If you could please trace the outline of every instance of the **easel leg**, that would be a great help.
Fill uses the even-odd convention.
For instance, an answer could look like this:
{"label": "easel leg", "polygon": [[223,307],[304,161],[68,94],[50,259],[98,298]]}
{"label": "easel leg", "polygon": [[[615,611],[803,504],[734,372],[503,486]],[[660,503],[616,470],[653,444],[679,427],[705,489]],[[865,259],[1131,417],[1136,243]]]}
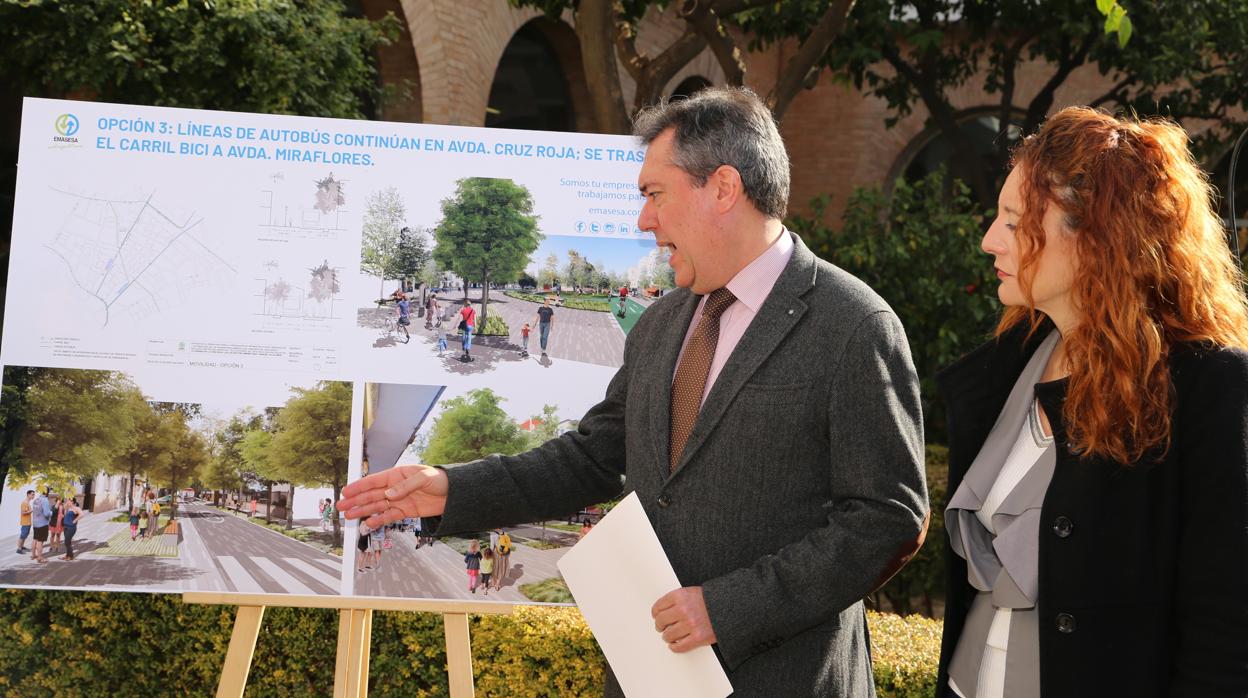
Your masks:
{"label": "easel leg", "polygon": [[334,689],[334,698],[347,698],[347,681],[351,627],[354,612],[349,609],[339,610],[340,616],[336,657]]}
{"label": "easel leg", "polygon": [[254,652],[255,646],[265,607],[261,606],[238,606],[236,618],[216,695],[219,698],[242,698]]}
{"label": "easel leg", "polygon": [[371,623],[373,615],[373,610],[365,610],[363,620],[362,641],[358,647],[360,654],[359,660],[360,672],[360,691],[359,695],[363,697],[367,695],[367,691],[371,648]]}
{"label": "easel leg", "polygon": [[444,613],[443,617],[447,654],[450,694],[451,698],[473,698],[474,691],[468,618],[466,613]]}
{"label": "easel leg", "polygon": [[334,698],[359,698],[366,695],[369,647],[371,636],[371,609],[341,610],[335,676]]}

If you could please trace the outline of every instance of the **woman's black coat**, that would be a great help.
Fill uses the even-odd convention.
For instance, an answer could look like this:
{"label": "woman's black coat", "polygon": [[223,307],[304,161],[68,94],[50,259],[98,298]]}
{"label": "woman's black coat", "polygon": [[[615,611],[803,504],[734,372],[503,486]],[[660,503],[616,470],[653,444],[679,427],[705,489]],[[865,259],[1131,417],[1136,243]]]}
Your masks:
{"label": "woman's black coat", "polygon": [[[1066,380],[1038,384],[1035,392],[1051,422],[1057,446],[1056,468],[1043,503],[1039,544],[1038,610],[1041,695],[1045,698],[1124,696],[1248,696],[1248,352],[1189,346],[1172,352],[1173,415],[1171,448],[1162,460],[1124,466],[1099,459],[1080,460],[1069,450],[1061,417]],[[1025,341],[1025,330],[1016,330],[976,350],[937,376],[947,404],[949,441],[949,495],[955,492],[985,440],[1025,364],[1050,329],[1050,324]],[[975,591],[968,582],[966,562],[949,549],[946,561],[947,596],[937,696],[948,695],[948,668]]]}

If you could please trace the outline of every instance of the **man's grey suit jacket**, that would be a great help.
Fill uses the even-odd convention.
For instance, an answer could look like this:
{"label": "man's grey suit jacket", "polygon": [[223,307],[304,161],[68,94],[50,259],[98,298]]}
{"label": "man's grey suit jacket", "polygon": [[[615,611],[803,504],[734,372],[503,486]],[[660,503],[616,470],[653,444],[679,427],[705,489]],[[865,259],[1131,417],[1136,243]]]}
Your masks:
{"label": "man's grey suit jacket", "polygon": [[791,260],[714,383],[691,434],[677,470],[669,476],[670,389],[677,358],[699,298],[682,288],[653,303],[627,337],[624,361],[601,402],[584,415],[578,429],[518,456],[496,456],[448,469],[450,494],[439,535],[563,516],[586,505],[636,491],[683,586],[702,586],[721,660],[738,696],[874,696],[862,598],[899,548],[917,538],[927,511],[919,389],[902,326],[888,305],[861,281],[814,256],[796,236]]}

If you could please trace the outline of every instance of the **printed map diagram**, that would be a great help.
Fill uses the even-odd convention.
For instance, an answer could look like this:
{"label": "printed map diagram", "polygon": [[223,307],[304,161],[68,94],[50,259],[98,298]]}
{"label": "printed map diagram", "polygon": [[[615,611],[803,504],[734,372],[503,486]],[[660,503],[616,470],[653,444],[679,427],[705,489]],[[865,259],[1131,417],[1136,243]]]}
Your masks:
{"label": "printed map diagram", "polygon": [[348,214],[344,180],[335,177],[332,171],[322,178],[308,179],[290,177],[279,171],[269,175],[267,184],[259,193],[259,224],[263,235],[272,240],[301,239],[305,240],[332,239],[345,230],[344,214]]}
{"label": "printed map diagram", "polygon": [[339,319],[334,306],[341,301],[340,267],[330,267],[327,260],[299,272],[299,276],[290,280],[281,272],[280,265],[275,259],[263,264],[264,272],[262,277],[255,279],[259,286],[260,311],[256,314],[277,318],[305,320],[326,320]]}
{"label": "printed map diagram", "polygon": [[155,189],[143,200],[96,197],[52,188],[53,192],[64,197],[66,214],[58,231],[44,247],[61,260],[73,284],[88,294],[101,308],[100,327],[120,317],[142,320],[177,307],[193,296],[230,287],[237,271],[216,251],[201,239],[203,218],[195,214],[173,213],[171,208],[160,204]]}

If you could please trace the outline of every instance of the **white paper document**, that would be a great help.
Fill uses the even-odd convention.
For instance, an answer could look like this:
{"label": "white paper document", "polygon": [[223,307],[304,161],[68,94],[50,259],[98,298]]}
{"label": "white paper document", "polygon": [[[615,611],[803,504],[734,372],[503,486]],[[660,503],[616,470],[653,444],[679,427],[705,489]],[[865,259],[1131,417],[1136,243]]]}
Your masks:
{"label": "white paper document", "polygon": [[681,586],[635,493],[631,494],[618,504],[590,533],[561,558],[557,565],[626,695],[634,697],[667,696],[722,698],[733,692],[730,682],[710,647],[701,647],[686,653],[673,653],[655,629],[650,609],[661,596]]}

